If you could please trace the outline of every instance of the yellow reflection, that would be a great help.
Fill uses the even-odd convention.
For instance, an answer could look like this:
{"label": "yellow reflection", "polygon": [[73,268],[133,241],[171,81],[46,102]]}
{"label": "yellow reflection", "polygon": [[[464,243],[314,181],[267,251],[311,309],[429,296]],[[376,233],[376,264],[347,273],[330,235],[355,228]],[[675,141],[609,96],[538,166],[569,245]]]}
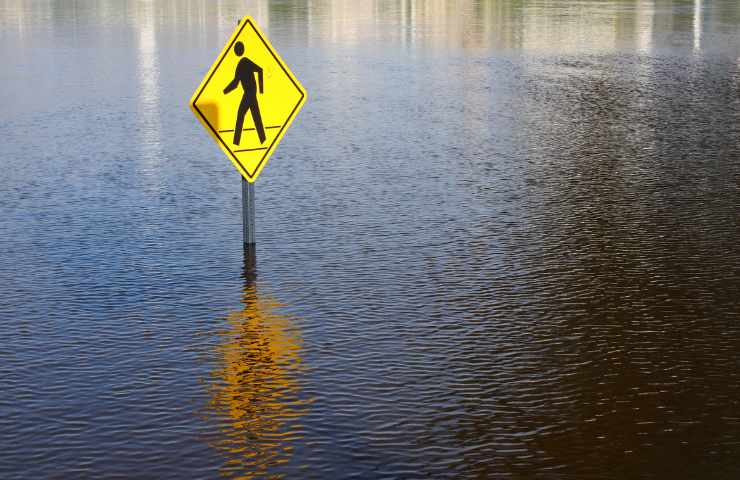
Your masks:
{"label": "yellow reflection", "polygon": [[298,377],[302,369],[300,333],[289,317],[279,313],[280,304],[268,295],[259,295],[255,284],[249,280],[244,289],[242,298],[243,308],[228,315],[226,319],[227,328],[222,334],[224,338],[217,351],[222,360],[220,368],[214,372],[210,404],[211,410],[223,423],[222,433],[214,446],[226,456],[227,460],[221,472],[224,476],[240,478],[266,478],[272,468],[288,461],[292,452],[292,444],[302,436],[299,418],[306,413],[307,402],[301,399]]}

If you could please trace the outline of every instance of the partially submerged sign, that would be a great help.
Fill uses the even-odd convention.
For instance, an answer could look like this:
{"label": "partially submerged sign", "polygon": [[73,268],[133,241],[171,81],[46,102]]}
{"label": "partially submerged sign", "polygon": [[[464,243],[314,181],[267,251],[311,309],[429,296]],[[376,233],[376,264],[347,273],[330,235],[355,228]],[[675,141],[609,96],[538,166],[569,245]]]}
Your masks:
{"label": "partially submerged sign", "polygon": [[272,154],[306,99],[306,92],[282,60],[251,17],[244,17],[190,100],[191,109],[248,182],[254,182]]}

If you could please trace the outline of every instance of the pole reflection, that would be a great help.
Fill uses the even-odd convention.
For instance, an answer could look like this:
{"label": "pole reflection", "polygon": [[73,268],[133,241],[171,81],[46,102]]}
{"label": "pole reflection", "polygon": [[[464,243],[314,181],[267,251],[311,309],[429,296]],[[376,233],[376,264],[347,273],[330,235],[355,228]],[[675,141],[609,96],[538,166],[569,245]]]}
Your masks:
{"label": "pole reflection", "polygon": [[209,411],[221,423],[220,434],[212,445],[224,455],[225,461],[220,473],[225,477],[250,478],[262,478],[275,474],[275,470],[290,460],[295,444],[304,434],[300,419],[307,412],[308,402],[301,394],[300,377],[304,368],[301,356],[302,344],[301,334],[291,318],[279,312],[282,305],[269,295],[260,293],[249,265],[245,262],[244,277],[245,284],[242,295],[243,308],[227,315],[225,329],[220,333],[223,337],[217,349],[219,366],[212,375]]}
{"label": "pole reflection", "polygon": [[701,52],[702,36],[702,10],[703,6],[702,4],[702,0],[694,0],[693,25],[693,46],[695,52]]}
{"label": "pole reflection", "polygon": [[138,26],[137,49],[138,58],[137,65],[137,75],[140,86],[138,120],[140,124],[141,139],[140,143],[145,161],[145,170],[158,168],[161,160],[160,81],[160,62],[157,41],[157,29],[154,3],[150,1],[137,3],[134,12],[134,17]]}

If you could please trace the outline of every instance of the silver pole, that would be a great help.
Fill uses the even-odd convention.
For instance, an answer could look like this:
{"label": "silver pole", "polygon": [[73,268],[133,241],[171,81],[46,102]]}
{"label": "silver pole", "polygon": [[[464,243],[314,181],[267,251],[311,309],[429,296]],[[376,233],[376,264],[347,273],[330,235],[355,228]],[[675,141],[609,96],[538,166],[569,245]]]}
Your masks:
{"label": "silver pole", "polygon": [[243,236],[243,242],[245,246],[255,244],[255,201],[254,184],[241,177],[242,187],[242,198]]}
{"label": "silver pole", "polygon": [[251,274],[255,273],[256,267],[256,253],[255,230],[255,196],[254,183],[250,183],[241,175],[242,189],[242,209],[243,231],[243,241],[245,260],[245,265],[247,272]]}

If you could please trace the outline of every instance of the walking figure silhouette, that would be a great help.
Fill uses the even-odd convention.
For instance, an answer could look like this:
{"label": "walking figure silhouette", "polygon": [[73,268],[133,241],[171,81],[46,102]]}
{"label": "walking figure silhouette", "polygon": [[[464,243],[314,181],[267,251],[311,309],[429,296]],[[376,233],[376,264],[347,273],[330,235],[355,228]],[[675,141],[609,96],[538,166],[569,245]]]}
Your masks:
{"label": "walking figure silhouette", "polygon": [[[243,128],[244,116],[248,110],[251,112],[252,118],[261,144],[265,142],[266,138],[262,120],[257,99],[257,86],[255,82],[254,74],[257,73],[259,88],[259,93],[263,94],[263,72],[262,68],[244,56],[239,62],[236,68],[234,78],[223,91],[225,95],[233,90],[241,83],[243,94],[238,110],[234,134],[233,145],[239,145]],[[244,46],[242,42],[237,42],[234,46],[234,53],[241,58],[244,52]]]}

